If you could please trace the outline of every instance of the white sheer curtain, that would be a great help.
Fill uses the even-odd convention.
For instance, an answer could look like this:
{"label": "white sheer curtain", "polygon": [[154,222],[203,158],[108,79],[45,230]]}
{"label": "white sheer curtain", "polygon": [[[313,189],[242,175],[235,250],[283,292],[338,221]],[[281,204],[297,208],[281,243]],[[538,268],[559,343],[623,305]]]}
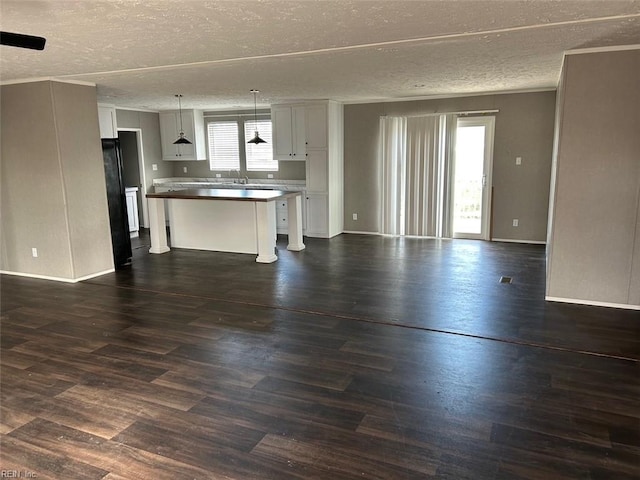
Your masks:
{"label": "white sheer curtain", "polygon": [[381,117],[381,135],[380,154],[382,161],[381,173],[382,177],[381,232],[385,234],[442,237],[451,237],[452,172],[456,119],[455,115],[428,115],[416,117]]}
{"label": "white sheer curtain", "polygon": [[382,162],[381,169],[381,233],[396,235],[403,235],[404,197],[404,185],[405,171],[404,166],[406,155],[406,129],[407,121],[406,117],[381,117],[380,122],[380,150]]}

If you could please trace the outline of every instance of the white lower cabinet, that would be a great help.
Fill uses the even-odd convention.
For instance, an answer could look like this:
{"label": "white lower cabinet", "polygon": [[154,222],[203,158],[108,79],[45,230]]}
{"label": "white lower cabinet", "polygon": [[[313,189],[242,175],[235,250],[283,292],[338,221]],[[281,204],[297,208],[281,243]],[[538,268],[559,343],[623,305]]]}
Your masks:
{"label": "white lower cabinet", "polygon": [[328,194],[317,194],[307,193],[305,198],[306,216],[306,235],[314,237],[329,238],[328,206]]}
{"label": "white lower cabinet", "polygon": [[288,205],[287,200],[278,200],[276,204],[276,225],[278,234],[284,234],[288,233]]}

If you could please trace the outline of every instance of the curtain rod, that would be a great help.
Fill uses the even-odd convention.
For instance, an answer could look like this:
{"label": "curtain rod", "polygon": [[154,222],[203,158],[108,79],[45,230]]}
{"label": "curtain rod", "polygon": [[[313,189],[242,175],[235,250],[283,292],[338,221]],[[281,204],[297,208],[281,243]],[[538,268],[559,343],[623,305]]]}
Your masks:
{"label": "curtain rod", "polygon": [[421,114],[409,115],[390,115],[386,113],[380,116],[384,117],[389,116],[394,116],[411,118],[418,117],[429,116],[452,115],[465,115],[463,116],[472,115],[477,115],[484,114],[497,113],[500,111],[497,109],[493,109],[491,110],[484,110],[468,111],[446,112],[437,112]]}
{"label": "curtain rod", "polygon": [[[204,118],[211,117],[215,117],[219,118],[228,117],[254,117],[254,113],[253,112],[251,113],[236,113],[222,114],[204,113]],[[262,117],[266,116],[270,116],[270,112],[261,112],[263,113],[258,112],[255,116]]]}

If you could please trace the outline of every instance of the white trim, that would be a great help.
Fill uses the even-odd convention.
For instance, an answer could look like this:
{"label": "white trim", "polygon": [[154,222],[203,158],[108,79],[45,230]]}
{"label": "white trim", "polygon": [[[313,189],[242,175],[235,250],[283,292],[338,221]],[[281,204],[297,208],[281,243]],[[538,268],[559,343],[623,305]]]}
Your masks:
{"label": "white trim", "polygon": [[[554,93],[557,89],[557,82],[556,86],[550,87],[526,89],[508,90],[489,91],[473,93],[453,93],[430,95],[408,97],[396,98],[374,98],[361,100],[345,101],[339,101],[345,105],[380,103],[387,103],[443,99],[485,96],[519,94],[546,92],[553,91]],[[448,112],[442,112],[443,114]]]}
{"label": "white trim", "polygon": [[408,115],[392,115],[386,114],[380,115],[384,117],[390,116],[392,117],[399,116],[407,118],[415,118],[435,116],[450,115],[454,115],[463,116],[460,118],[467,118],[467,116],[490,114],[499,113],[499,109],[492,109],[490,110],[461,111],[456,111],[430,112],[422,114]]}
{"label": "white trim", "polygon": [[514,243],[529,244],[535,244],[546,245],[547,241],[543,241],[525,240],[512,239],[492,238],[491,241],[496,242]]}
{"label": "white trim", "polygon": [[118,110],[137,111],[141,112],[150,113],[160,113],[160,110],[147,109],[143,108],[123,107],[125,106],[112,105]]}
{"label": "white trim", "polygon": [[640,305],[611,303],[579,299],[563,298],[557,297],[545,296],[546,301],[567,303],[594,306],[625,309],[636,310],[640,310]]}
{"label": "white trim", "polygon": [[568,50],[564,52],[564,56],[571,55],[607,52],[617,51],[634,50],[640,49],[640,44],[633,44],[629,45],[612,46],[600,47],[596,47],[577,49]]}
{"label": "white trim", "polygon": [[0,85],[7,85],[27,83],[31,83],[47,81],[62,83],[73,84],[88,86],[97,87],[96,83],[85,81],[68,79],[61,79],[54,77],[34,77],[32,78],[19,79],[0,81]]}
{"label": "white trim", "polygon": [[99,272],[82,277],[74,279],[67,278],[25,273],[23,272],[14,272],[10,271],[0,270],[0,274],[32,278],[55,281],[67,283],[75,283],[93,278],[114,272],[116,270],[114,268],[100,272]]}

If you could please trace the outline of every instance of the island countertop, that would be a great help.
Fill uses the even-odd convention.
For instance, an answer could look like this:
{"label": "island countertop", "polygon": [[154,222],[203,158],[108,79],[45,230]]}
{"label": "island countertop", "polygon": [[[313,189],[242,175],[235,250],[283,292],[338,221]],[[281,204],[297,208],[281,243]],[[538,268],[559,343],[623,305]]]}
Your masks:
{"label": "island countertop", "polygon": [[244,189],[240,190],[222,189],[186,189],[160,193],[150,193],[146,194],[146,198],[173,199],[217,200],[229,200],[261,202],[266,202],[292,196],[301,195],[300,192],[296,192],[276,190],[264,190]]}

